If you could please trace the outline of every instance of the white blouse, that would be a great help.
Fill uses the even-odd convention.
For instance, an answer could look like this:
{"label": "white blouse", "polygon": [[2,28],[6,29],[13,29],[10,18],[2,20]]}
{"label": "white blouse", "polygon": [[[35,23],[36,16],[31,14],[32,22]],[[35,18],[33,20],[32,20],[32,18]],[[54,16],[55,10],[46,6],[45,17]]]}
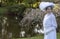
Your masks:
{"label": "white blouse", "polygon": [[53,13],[48,13],[44,16],[43,25],[44,29],[44,33],[46,33],[50,32],[54,30],[56,30],[57,26],[56,19]]}

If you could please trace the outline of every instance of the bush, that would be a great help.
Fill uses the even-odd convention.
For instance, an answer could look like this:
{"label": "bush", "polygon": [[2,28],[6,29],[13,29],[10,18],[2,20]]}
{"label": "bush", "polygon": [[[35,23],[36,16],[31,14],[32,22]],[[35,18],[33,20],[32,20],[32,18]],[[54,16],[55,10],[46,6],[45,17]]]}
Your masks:
{"label": "bush", "polygon": [[58,23],[57,31],[60,32],[60,16],[58,16],[57,19],[57,25]]}
{"label": "bush", "polygon": [[15,4],[17,5],[8,6],[8,12],[11,13],[21,13],[22,14],[26,8],[24,5],[20,4],[21,5]]}
{"label": "bush", "polygon": [[12,17],[16,16],[21,20],[23,17],[25,13],[23,13],[26,8],[23,4],[18,5],[17,3],[16,5],[8,6],[7,10],[8,8],[8,14],[7,12],[8,16],[14,16]]}
{"label": "bush", "polygon": [[[7,28],[8,32],[12,32],[13,33],[13,37],[19,37],[20,29],[21,29],[19,25],[19,24],[22,19],[24,15],[24,13],[23,13],[26,8],[25,6],[21,4],[21,5],[16,4],[16,5],[9,6],[7,7],[8,11],[7,16],[8,20],[7,21],[9,25]],[[16,18],[17,16],[17,20]]]}
{"label": "bush", "polygon": [[0,15],[2,15],[6,13],[7,11],[8,10],[4,7],[0,7]]}

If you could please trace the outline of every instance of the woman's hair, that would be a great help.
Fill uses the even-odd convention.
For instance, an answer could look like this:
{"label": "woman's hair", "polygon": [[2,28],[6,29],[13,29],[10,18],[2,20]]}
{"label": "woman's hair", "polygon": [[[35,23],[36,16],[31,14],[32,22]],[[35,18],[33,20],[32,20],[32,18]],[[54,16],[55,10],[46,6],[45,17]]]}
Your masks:
{"label": "woman's hair", "polygon": [[52,11],[53,7],[51,6],[49,6],[44,9],[46,10],[50,7]]}

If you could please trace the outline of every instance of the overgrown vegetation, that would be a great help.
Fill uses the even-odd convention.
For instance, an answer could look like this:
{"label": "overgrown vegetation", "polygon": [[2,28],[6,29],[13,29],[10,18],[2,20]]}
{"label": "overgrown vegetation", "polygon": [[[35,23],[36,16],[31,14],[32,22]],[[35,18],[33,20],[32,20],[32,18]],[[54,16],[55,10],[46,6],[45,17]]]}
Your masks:
{"label": "overgrown vegetation", "polygon": [[[36,12],[32,12],[33,10],[36,10],[36,8],[38,8],[39,4],[41,0],[4,0],[0,2],[0,33],[5,35],[2,37],[2,35],[0,35],[0,37],[2,37],[3,39],[6,39],[9,36],[9,33],[12,33],[13,34],[12,37],[20,37],[20,32],[21,32],[21,30],[25,30],[26,31],[26,34],[25,37],[31,37],[31,36],[34,36],[36,34],[33,32],[34,30],[33,30],[36,25],[41,23],[42,24],[42,21],[41,21],[43,19],[39,18],[40,17],[39,14],[37,13],[38,15],[36,15]],[[60,27],[59,28],[60,24],[59,23],[60,23],[60,16],[57,17],[58,27],[57,30],[58,32],[60,32]],[[32,37],[31,39],[35,39],[35,37]],[[42,36],[38,38],[39,39],[39,38],[43,38]],[[1,31],[4,31],[1,33]],[[29,11],[28,9],[30,9]],[[57,10],[55,9],[55,11]],[[42,25],[39,25],[42,26]],[[5,32],[5,33],[2,33]],[[36,37],[37,38],[38,36]],[[27,8],[29,8],[27,9]],[[59,13],[59,12],[57,11]],[[7,36],[5,37],[5,36]],[[22,38],[22,39],[24,39]],[[43,1],[43,0],[42,0]],[[45,1],[46,1],[46,0]],[[53,1],[54,2],[54,1]],[[58,7],[59,8],[59,7]],[[33,9],[34,8],[34,9]],[[26,9],[27,9],[27,10]],[[33,9],[33,10],[32,9]],[[59,10],[60,11],[60,10]],[[3,38],[4,37],[4,38]],[[59,38],[59,37],[58,37]]]}

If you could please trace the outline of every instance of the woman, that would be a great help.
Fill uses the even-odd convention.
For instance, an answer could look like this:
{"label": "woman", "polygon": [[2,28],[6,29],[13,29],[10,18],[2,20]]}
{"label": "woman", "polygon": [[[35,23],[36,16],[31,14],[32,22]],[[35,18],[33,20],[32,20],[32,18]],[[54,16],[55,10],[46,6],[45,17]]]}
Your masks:
{"label": "woman", "polygon": [[[54,15],[52,11],[54,6],[55,5],[51,2],[42,2],[40,5],[40,9],[45,12],[47,13],[45,15],[43,21],[44,33],[44,39],[56,39],[56,27],[57,29],[56,17]],[[45,7],[44,5],[45,3]],[[41,7],[42,7],[42,8],[41,9]]]}

